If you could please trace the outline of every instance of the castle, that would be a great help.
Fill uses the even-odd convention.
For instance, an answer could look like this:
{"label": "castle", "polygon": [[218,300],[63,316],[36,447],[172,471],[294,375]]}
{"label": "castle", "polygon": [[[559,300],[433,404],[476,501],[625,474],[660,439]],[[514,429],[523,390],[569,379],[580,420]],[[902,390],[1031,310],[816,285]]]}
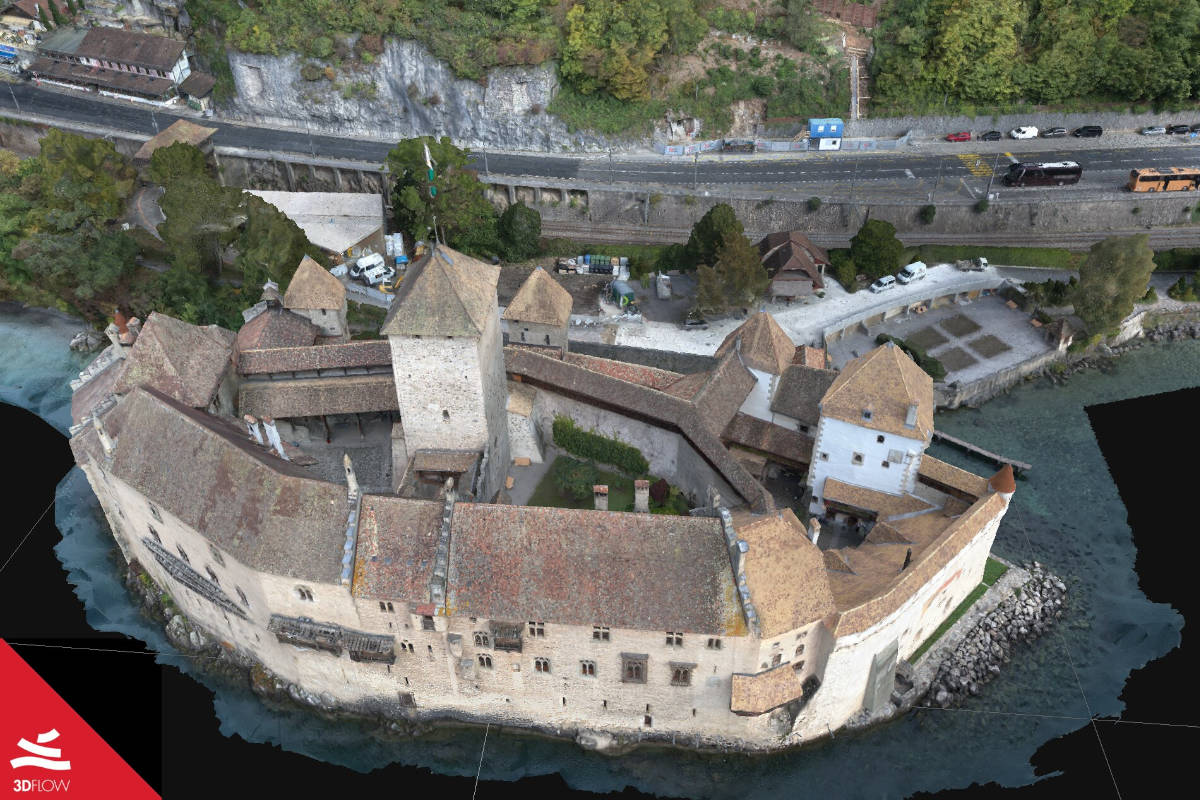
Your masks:
{"label": "castle", "polygon": [[[437,246],[409,269],[375,340],[349,340],[343,286],[311,260],[302,263],[283,297],[270,284],[238,333],[152,314],[143,323],[118,317],[108,331],[113,343],[74,381],[72,449],[98,497],[125,559],[139,562],[193,624],[297,686],[352,710],[401,718],[448,717],[568,731],[585,743],[606,736],[742,744],[763,750],[815,739],[890,703],[898,660],[909,657],[982,579],[985,560],[1015,487],[1010,468],[984,479],[925,454],[934,428],[932,380],[893,345],[879,348],[832,372],[819,349],[795,346],[767,313],[754,314],[720,346],[707,371],[686,374],[571,352],[566,334],[572,298],[550,275],[536,269],[500,317],[497,299],[498,268]],[[640,447],[651,468],[691,498],[690,516],[648,513],[647,481],[635,483],[633,510],[608,509],[608,486],[595,486],[595,509],[536,507],[511,503],[511,466],[547,460],[555,418]]]}

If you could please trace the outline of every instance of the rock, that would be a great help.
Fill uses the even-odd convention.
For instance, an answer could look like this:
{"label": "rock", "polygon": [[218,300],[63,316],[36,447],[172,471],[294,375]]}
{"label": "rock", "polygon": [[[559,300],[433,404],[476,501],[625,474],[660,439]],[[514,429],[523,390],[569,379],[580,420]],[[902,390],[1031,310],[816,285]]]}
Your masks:
{"label": "rock", "polygon": [[93,330],[84,330],[74,335],[69,344],[69,348],[74,351],[88,353],[93,352],[101,347],[102,344],[108,340],[100,333]]}
{"label": "rock", "polygon": [[935,696],[935,700],[938,705],[943,706],[948,706],[949,694],[943,689],[937,692]]}

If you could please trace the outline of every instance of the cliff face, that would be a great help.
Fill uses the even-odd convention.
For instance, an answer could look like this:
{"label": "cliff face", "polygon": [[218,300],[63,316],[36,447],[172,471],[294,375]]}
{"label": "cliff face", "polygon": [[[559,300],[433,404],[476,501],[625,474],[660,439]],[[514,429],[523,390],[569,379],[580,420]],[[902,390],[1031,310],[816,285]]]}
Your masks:
{"label": "cliff face", "polygon": [[[491,71],[484,83],[455,78],[447,64],[436,59],[416,41],[386,39],[383,52],[370,63],[339,71],[332,82],[325,77],[307,81],[300,71],[310,61],[292,53],[278,57],[229,52],[229,57],[238,96],[221,110],[226,117],[254,123],[295,127],[307,123],[314,131],[395,139],[424,135],[448,136],[461,146],[550,151],[569,149],[603,150],[609,143],[601,136],[569,132],[562,122],[544,112],[560,85],[552,65],[529,68],[501,68]],[[319,70],[312,66],[306,72],[315,76]]]}

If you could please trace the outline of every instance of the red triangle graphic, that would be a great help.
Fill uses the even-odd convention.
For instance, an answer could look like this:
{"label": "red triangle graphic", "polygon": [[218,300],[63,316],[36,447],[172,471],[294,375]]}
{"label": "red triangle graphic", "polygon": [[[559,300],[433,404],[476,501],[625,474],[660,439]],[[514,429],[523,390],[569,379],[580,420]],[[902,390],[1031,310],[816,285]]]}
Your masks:
{"label": "red triangle graphic", "polygon": [[135,800],[160,797],[4,640],[0,639],[0,700],[3,710],[0,714],[0,774],[5,778],[0,784],[0,796],[53,798],[117,798]]}

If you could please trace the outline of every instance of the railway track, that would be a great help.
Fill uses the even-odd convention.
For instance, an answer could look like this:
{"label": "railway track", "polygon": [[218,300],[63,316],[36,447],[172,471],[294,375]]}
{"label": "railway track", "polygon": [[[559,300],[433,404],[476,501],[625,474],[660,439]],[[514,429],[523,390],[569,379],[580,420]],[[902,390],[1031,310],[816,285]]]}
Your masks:
{"label": "railway track", "polygon": [[[998,246],[1049,247],[1083,250],[1108,236],[1149,235],[1151,246],[1157,249],[1180,247],[1200,247],[1200,229],[1186,228],[1163,228],[1151,230],[1133,228],[1119,230],[1084,232],[1026,232],[964,233],[960,234],[913,232],[899,234],[899,238],[907,245],[936,244],[966,244]],[[685,243],[690,235],[690,228],[670,228],[629,225],[614,225],[580,222],[542,221],[542,236],[554,238],[569,238],[592,243],[657,244]],[[823,247],[848,247],[852,233],[809,233],[813,242]],[[755,241],[768,232],[747,231],[748,238]]]}

